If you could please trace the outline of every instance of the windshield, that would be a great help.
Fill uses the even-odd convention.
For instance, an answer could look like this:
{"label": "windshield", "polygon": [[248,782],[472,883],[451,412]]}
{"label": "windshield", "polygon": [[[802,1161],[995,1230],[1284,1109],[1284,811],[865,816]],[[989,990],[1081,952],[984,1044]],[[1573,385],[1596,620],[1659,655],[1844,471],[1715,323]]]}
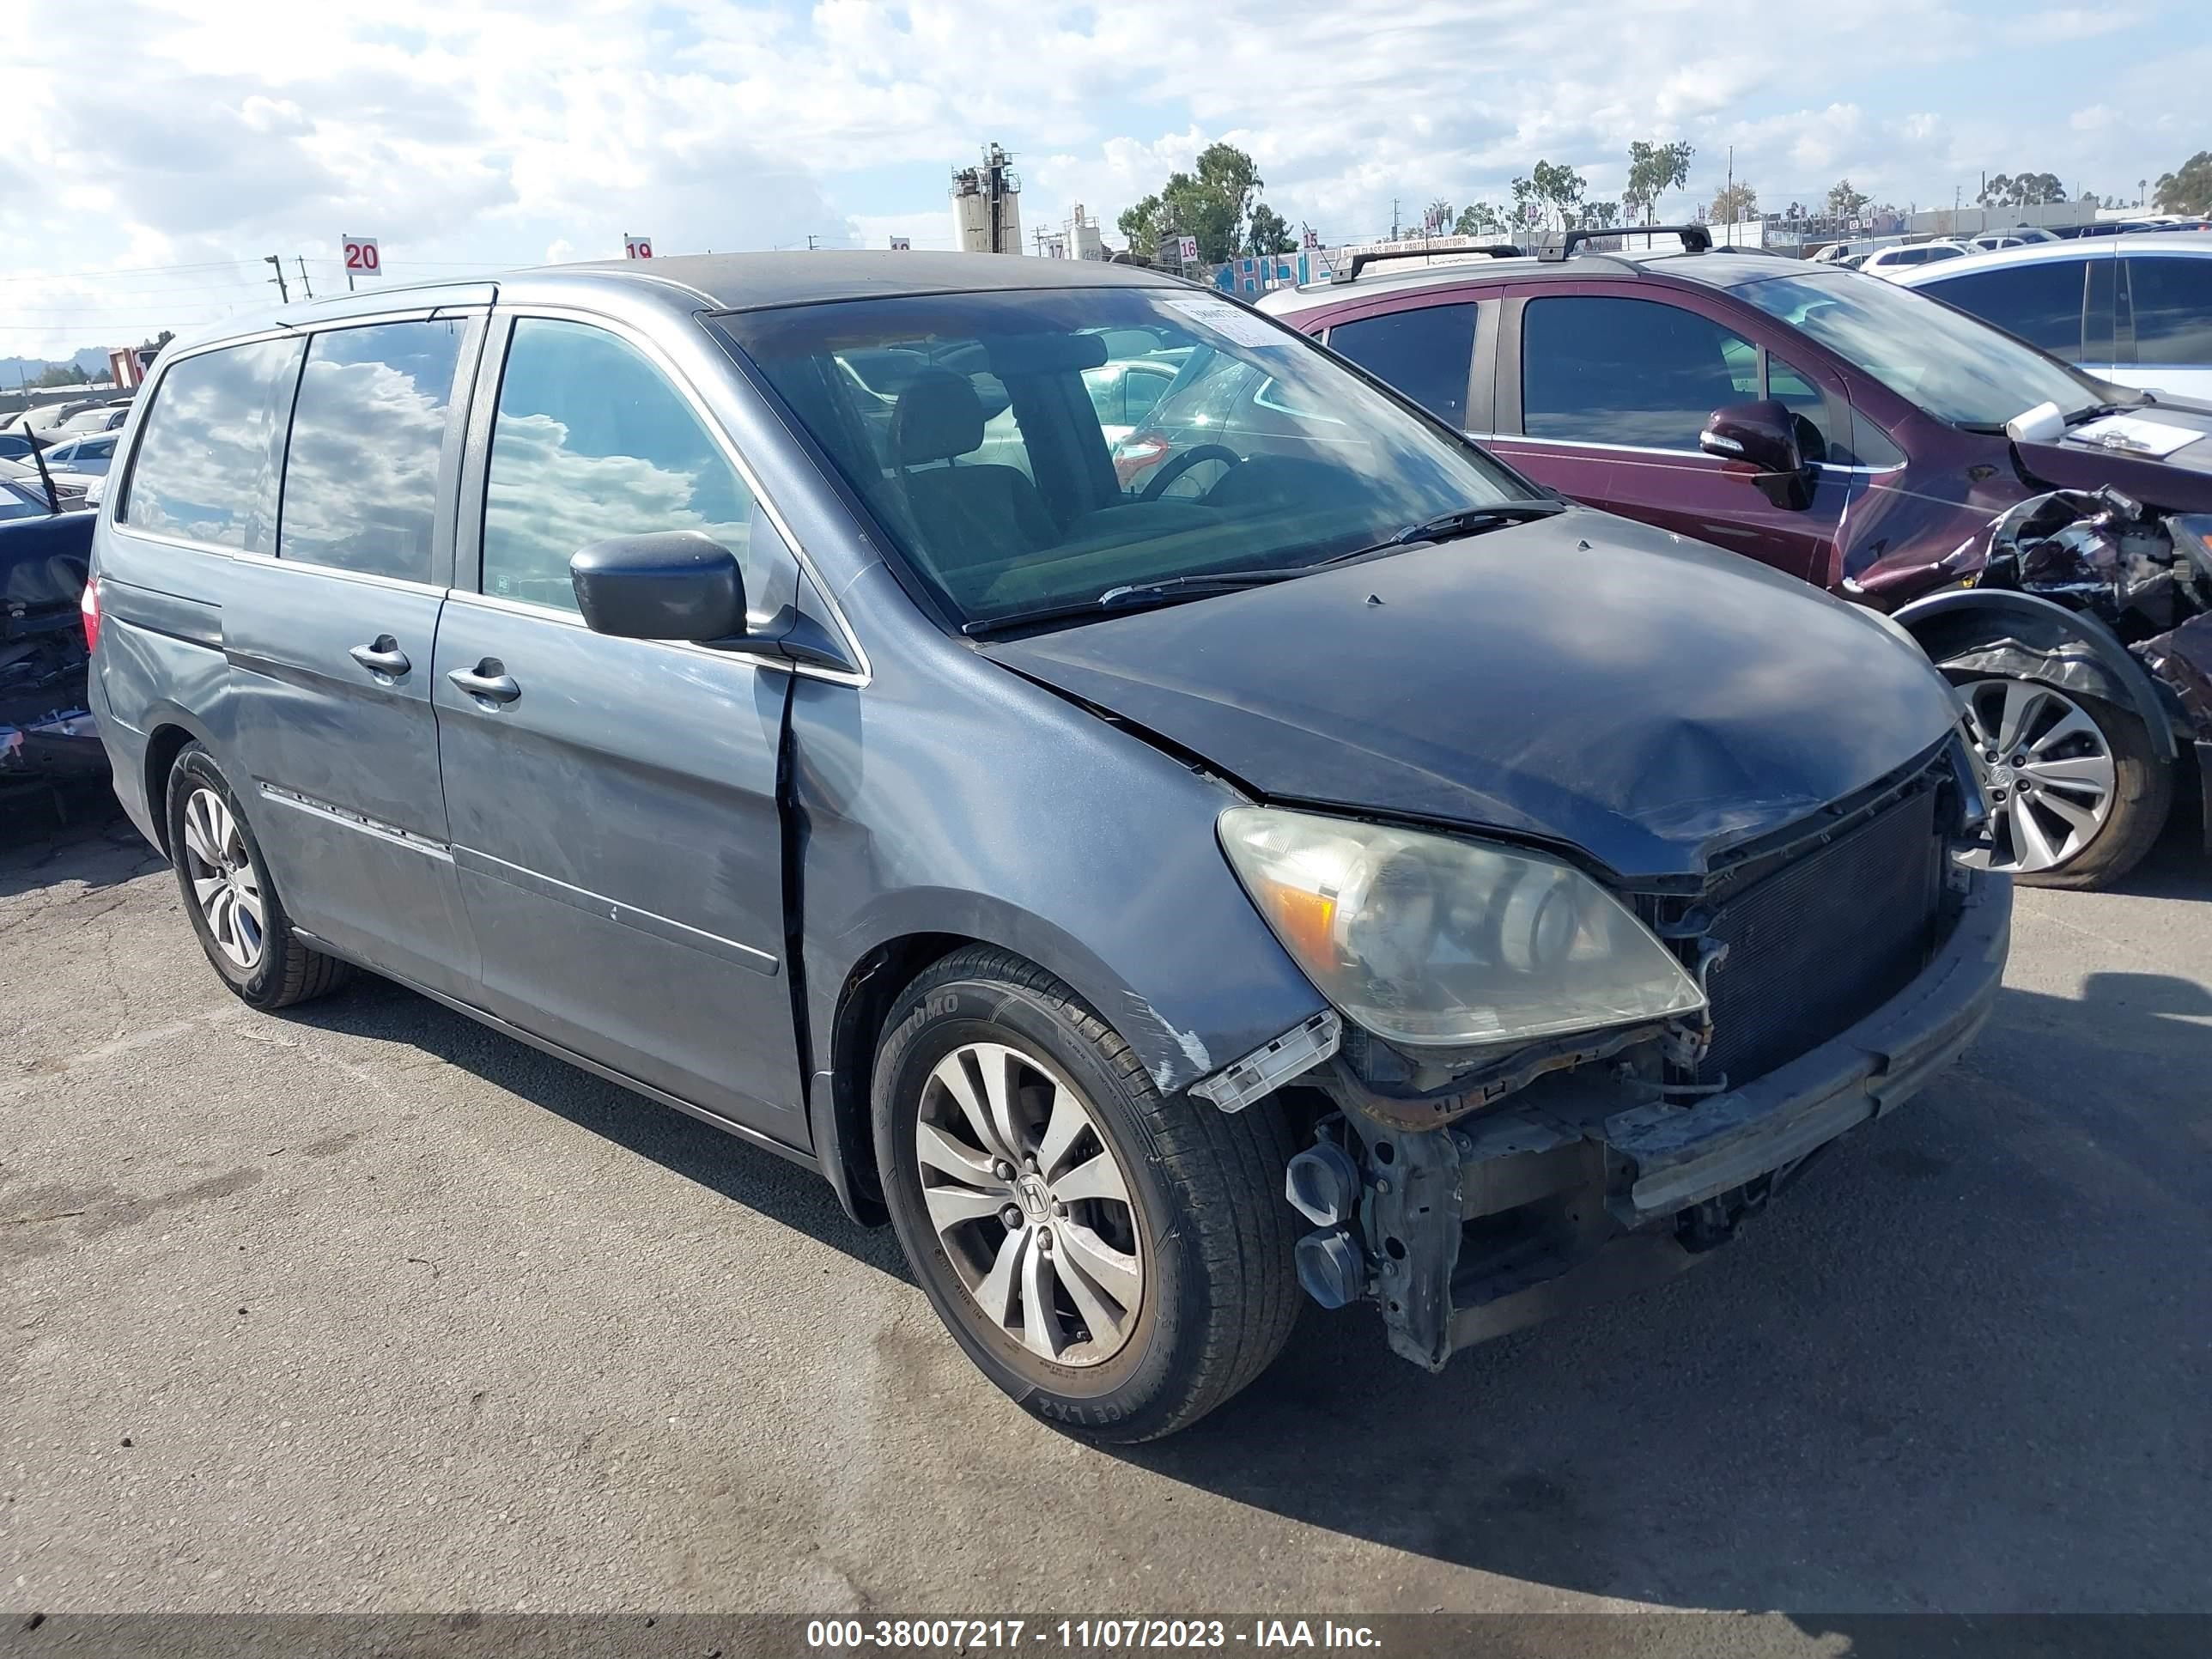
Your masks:
{"label": "windshield", "polygon": [[[1302,337],[1224,299],[1183,288],[1097,287],[901,297],[768,309],[719,319],[720,326],[756,363],[889,532],[910,566],[964,625],[1092,601],[1112,589],[1209,573],[1286,570],[1372,545],[1424,520],[1532,495],[1532,487],[1361,381]],[[1119,369],[1110,395],[1099,369]]]}
{"label": "windshield", "polygon": [[2069,415],[2104,401],[2103,389],[2060,363],[2000,331],[1911,290],[1855,276],[1822,274],[1766,278],[1736,289],[1735,295],[1796,328],[1938,419],[1959,425],[1996,428],[2046,401]]}

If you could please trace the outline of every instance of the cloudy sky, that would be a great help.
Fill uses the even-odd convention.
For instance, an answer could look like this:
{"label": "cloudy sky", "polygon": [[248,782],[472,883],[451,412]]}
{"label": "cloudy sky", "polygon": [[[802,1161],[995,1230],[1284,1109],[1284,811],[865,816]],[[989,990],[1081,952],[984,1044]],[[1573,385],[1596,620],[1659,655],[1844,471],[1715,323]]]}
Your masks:
{"label": "cloudy sky", "polygon": [[1217,0],[1071,5],[1038,0],[616,4],[604,0],[100,0],[59,27],[13,31],[0,65],[0,355],[55,355],[218,319],[270,295],[262,255],[281,252],[296,296],[300,257],[317,292],[338,285],[341,233],[379,235],[391,278],[620,253],[623,232],[650,234],[661,253],[797,245],[951,245],[946,177],[994,138],[1017,154],[1025,227],[1058,223],[1079,201],[1107,222],[1216,138],[1254,154],[1277,210],[1336,241],[1378,233],[1434,198],[1497,200],[1540,156],[1584,170],[1595,198],[1617,196],[1630,140],[1686,138],[1698,148],[1685,209],[1719,185],[1728,149],[1766,207],[1816,199],[1841,174],[1880,199],[1933,206],[1989,172],[2040,170],[2115,198],[2212,143],[2212,28],[2203,0],[2047,6],[2033,0],[1863,0],[1808,9],[1753,0]]}

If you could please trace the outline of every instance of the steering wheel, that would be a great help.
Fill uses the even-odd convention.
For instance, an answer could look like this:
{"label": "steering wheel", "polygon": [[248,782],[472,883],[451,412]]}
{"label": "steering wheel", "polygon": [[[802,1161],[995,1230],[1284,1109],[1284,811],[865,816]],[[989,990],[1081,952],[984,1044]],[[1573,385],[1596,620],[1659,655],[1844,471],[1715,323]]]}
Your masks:
{"label": "steering wheel", "polygon": [[1139,492],[1139,500],[1148,502],[1157,501],[1170,485],[1193,467],[1205,461],[1220,461],[1231,468],[1241,464],[1243,458],[1224,446],[1216,443],[1202,443],[1173,458],[1157,471]]}

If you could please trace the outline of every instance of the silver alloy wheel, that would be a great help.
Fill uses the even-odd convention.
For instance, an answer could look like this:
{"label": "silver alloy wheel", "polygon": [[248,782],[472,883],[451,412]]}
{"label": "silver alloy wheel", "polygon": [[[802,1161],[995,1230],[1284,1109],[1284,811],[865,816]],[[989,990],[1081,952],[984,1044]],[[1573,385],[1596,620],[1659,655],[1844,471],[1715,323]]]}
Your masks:
{"label": "silver alloy wheel", "polygon": [[1966,739],[1990,816],[1991,844],[1966,856],[1966,863],[2012,873],[2032,874],[2058,868],[2081,853],[2101,832],[2111,816],[2116,795],[2117,773],[2109,743],[2092,718],[2066,694],[2039,682],[1995,678],[1973,681],[1957,688]]}
{"label": "silver alloy wheel", "polygon": [[235,817],[220,795],[209,787],[197,786],[186,799],[183,813],[185,872],[212,939],[227,958],[241,969],[251,971],[262,957],[265,926],[264,902]]}
{"label": "silver alloy wheel", "polygon": [[1090,1104],[1069,1081],[1041,1061],[1002,1043],[966,1043],[938,1062],[925,1083],[915,1130],[923,1200],[933,1226],[966,1289],[990,1321],[1041,1358],[1069,1366],[1093,1366],[1112,1357],[1129,1340],[1143,1300],[1145,1272],[1127,1184]]}

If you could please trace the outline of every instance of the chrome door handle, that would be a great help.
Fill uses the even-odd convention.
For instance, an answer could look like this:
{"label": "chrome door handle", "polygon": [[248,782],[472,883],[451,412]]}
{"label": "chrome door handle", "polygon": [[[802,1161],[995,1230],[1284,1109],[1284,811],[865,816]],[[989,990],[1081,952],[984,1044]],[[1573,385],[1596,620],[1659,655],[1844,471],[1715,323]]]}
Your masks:
{"label": "chrome door handle", "polygon": [[481,660],[474,671],[457,669],[449,672],[447,678],[457,688],[483,702],[494,704],[510,703],[520,696],[520,688],[514,678],[507,673],[499,659],[487,658]]}
{"label": "chrome door handle", "polygon": [[409,658],[398,647],[395,638],[388,634],[381,634],[368,645],[359,645],[350,648],[349,655],[362,668],[376,674],[395,678],[408,672],[411,666]]}

